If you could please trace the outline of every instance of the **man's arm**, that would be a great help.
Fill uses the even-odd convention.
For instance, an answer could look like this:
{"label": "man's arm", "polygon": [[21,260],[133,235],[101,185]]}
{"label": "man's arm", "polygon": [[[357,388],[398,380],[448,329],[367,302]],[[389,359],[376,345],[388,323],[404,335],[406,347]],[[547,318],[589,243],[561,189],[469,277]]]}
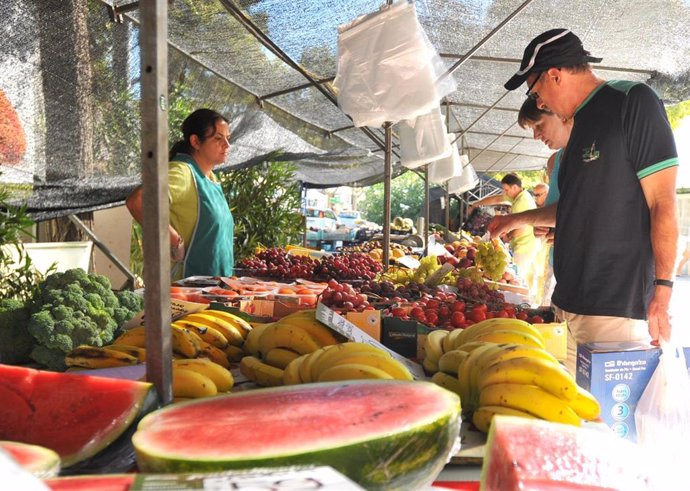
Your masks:
{"label": "man's arm", "polygon": [[556,218],[557,202],[547,206],[513,214],[495,216],[489,224],[488,229],[492,237],[497,237],[504,233],[527,226],[536,226],[551,227],[555,226]]}
{"label": "man's arm", "polygon": [[505,196],[502,194],[496,194],[498,195],[489,196],[476,201],[470,204],[468,210],[468,214],[471,214],[474,209],[481,206],[487,206],[498,205],[503,203],[507,203]]}
{"label": "man's arm", "polygon": [[[660,171],[643,178],[640,182],[650,212],[651,228],[650,232],[655,264],[655,271],[656,279],[673,280],[678,238],[678,229],[675,190],[677,167],[673,166]],[[672,289],[658,284],[655,288],[648,310],[649,331],[654,343],[661,337],[666,340],[670,340],[671,328],[669,313],[669,307]]]}

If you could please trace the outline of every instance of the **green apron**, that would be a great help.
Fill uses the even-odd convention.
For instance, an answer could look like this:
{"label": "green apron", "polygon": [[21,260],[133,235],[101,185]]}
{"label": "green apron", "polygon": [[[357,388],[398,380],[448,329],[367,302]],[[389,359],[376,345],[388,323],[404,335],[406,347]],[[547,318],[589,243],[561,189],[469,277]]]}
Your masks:
{"label": "green apron", "polygon": [[193,158],[185,154],[177,154],[173,161],[186,163],[192,171],[198,196],[198,215],[197,220],[190,243],[186,247],[184,263],[183,277],[198,276],[232,276],[234,263],[233,239],[234,233],[234,221],[220,183],[214,182],[205,176],[201,171]]}

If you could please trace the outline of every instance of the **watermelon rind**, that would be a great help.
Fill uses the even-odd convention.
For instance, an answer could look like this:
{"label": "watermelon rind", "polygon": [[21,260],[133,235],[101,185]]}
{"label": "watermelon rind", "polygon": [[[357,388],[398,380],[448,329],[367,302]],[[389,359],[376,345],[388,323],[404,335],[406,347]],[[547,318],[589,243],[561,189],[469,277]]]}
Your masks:
{"label": "watermelon rind", "polygon": [[129,491],[135,480],[137,474],[107,474],[94,476],[90,475],[72,476],[46,479],[42,482],[52,491]]}
{"label": "watermelon rind", "polygon": [[4,451],[12,457],[22,468],[36,477],[41,478],[47,478],[57,476],[60,470],[60,458],[58,454],[52,450],[42,446],[10,441],[0,441],[0,450]]}
{"label": "watermelon rind", "polygon": [[[414,406],[408,408],[415,422],[388,434],[364,435],[343,435],[344,444],[326,448],[314,448],[309,451],[286,448],[282,454],[230,456],[218,453],[217,457],[197,456],[178,446],[170,449],[156,448],[147,437],[147,432],[161,430],[161,417],[165,412],[198,405],[201,417],[189,424],[202,429],[209,414],[204,415],[204,401],[191,401],[156,411],[143,418],[133,438],[139,471],[169,473],[204,472],[243,469],[308,465],[329,465],[369,490],[418,489],[430,484],[443,468],[456,444],[459,432],[460,400],[455,394],[428,382],[372,381],[354,381],[316,384],[310,384],[310,388],[321,387],[325,394],[363,384],[378,384],[383,389],[400,390],[401,395],[408,391],[417,396],[416,389],[430,397],[438,397],[443,409],[436,414],[414,414]],[[225,396],[230,411],[233,398],[251,397],[259,392],[281,395],[291,391],[299,391],[301,386],[292,386],[255,390]],[[290,408],[282,406],[277,410],[289,413]],[[276,407],[266,407],[265,411],[275,413]],[[300,428],[295,428],[295,439],[299,438]],[[228,433],[228,440],[232,442],[232,434]],[[343,414],[347,414],[347,408],[343,408]],[[259,449],[262,443],[256,442]]]}

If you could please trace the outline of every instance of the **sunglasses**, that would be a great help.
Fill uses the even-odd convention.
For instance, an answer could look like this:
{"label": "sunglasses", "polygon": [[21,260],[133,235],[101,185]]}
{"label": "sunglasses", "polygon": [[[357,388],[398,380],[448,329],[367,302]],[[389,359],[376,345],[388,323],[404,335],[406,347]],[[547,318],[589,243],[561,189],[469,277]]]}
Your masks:
{"label": "sunglasses", "polygon": [[539,72],[538,76],[537,77],[531,85],[529,85],[526,94],[527,98],[532,100],[536,100],[538,97],[538,93],[536,92],[532,92],[532,90],[536,84],[537,84],[541,77],[544,72]]}

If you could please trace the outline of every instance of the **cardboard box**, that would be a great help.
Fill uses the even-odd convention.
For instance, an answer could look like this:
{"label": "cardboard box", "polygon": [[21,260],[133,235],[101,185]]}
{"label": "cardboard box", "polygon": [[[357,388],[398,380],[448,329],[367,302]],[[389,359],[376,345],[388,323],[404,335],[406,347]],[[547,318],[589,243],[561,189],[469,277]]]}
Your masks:
{"label": "cardboard box", "polygon": [[360,312],[348,312],[345,314],[345,318],[360,329],[379,342],[381,341],[381,310],[367,310]]}
{"label": "cardboard box", "polygon": [[[620,343],[590,343],[578,345],[576,381],[582,387],[590,392],[599,401],[602,410],[601,419],[619,436],[635,442],[637,436],[634,418],[634,413],[638,402],[659,362],[661,350],[644,343],[624,342]],[[684,348],[686,360],[690,360],[690,348]]]}
{"label": "cardboard box", "polygon": [[541,333],[545,342],[545,349],[559,360],[562,361],[566,360],[567,356],[567,325],[564,321],[563,323],[555,323],[533,324]]}
{"label": "cardboard box", "polygon": [[254,316],[264,318],[270,318],[276,320],[298,311],[315,307],[313,306],[304,305],[297,302],[287,302],[275,300],[258,299],[241,301],[239,305],[241,311]]}

